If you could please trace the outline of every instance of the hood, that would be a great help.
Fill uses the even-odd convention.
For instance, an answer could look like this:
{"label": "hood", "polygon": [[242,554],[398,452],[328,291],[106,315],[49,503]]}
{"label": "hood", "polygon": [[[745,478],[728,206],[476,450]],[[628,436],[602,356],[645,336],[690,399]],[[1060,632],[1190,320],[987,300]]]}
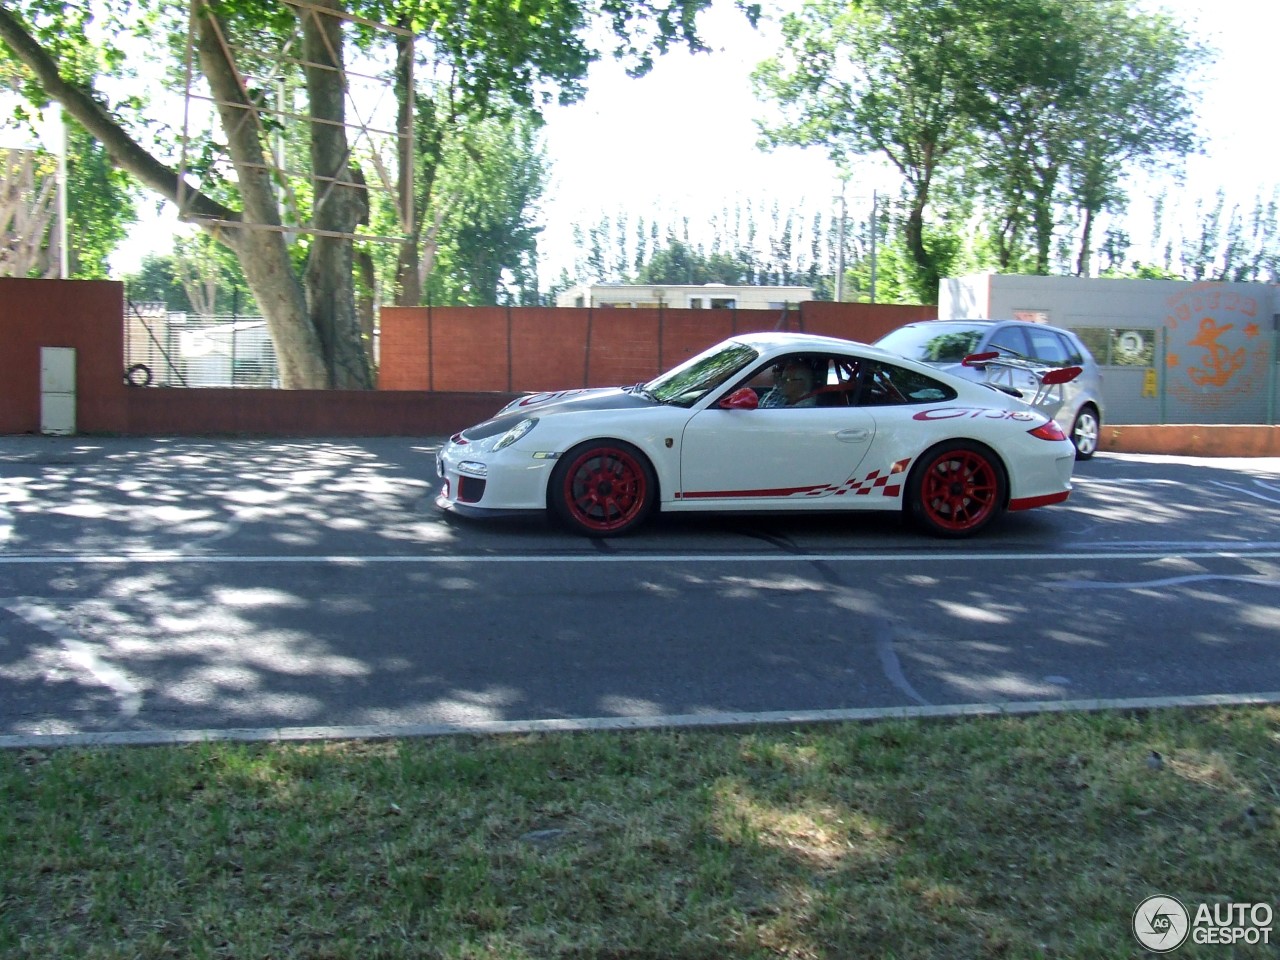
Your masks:
{"label": "hood", "polygon": [[503,433],[526,418],[539,418],[563,413],[631,409],[656,406],[657,402],[637,392],[617,387],[594,388],[530,394],[513,401],[505,406],[491,419],[463,431],[461,435],[468,441],[475,442]]}

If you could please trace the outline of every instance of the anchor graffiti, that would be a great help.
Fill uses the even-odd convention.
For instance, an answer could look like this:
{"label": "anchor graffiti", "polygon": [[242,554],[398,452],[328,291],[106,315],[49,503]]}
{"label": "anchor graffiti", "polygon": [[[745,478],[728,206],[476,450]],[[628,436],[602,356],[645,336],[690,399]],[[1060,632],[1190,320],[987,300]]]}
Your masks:
{"label": "anchor graffiti", "polygon": [[1245,348],[1239,348],[1233,351],[1218,341],[1222,336],[1233,329],[1234,325],[1229,323],[1219,326],[1213,318],[1206,317],[1201,320],[1198,334],[1188,341],[1188,345],[1207,348],[1202,361],[1204,367],[1188,367],[1187,375],[1198,385],[1222,386],[1240,369],[1245,365],[1247,352]]}

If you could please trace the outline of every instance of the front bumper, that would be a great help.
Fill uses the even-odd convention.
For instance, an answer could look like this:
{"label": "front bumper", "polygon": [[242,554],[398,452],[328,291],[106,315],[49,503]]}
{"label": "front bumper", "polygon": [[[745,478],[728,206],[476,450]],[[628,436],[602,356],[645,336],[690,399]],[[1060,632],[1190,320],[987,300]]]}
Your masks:
{"label": "front bumper", "polygon": [[469,516],[487,516],[545,511],[547,482],[557,455],[521,447],[517,444],[496,453],[485,449],[488,444],[460,442],[454,437],[436,455],[436,471],[443,483],[435,501],[438,508]]}

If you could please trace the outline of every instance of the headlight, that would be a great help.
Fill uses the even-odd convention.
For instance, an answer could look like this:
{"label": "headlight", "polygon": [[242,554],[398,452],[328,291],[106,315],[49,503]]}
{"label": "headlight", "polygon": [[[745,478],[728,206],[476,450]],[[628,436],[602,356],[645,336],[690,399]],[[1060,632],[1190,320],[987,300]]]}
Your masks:
{"label": "headlight", "polygon": [[538,422],[536,418],[528,418],[518,423],[504,434],[492,448],[496,452],[513,444],[526,435]]}

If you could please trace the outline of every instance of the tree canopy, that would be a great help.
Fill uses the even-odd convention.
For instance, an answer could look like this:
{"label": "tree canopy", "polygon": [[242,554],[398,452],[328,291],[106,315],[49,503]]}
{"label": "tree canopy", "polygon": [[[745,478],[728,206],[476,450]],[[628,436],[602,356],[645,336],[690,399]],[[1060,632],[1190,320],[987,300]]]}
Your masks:
{"label": "tree canopy", "polygon": [[1082,221],[1079,269],[1087,269],[1093,217],[1122,203],[1124,178],[1137,165],[1178,159],[1195,147],[1190,77],[1207,55],[1168,16],[1138,12],[1123,0],[812,0],[783,20],[783,49],[757,69],[754,80],[761,96],[780,110],[780,119],[760,124],[764,143],[824,147],[838,163],[869,155],[884,156],[903,177],[904,236],[921,298],[934,298],[949,250],[937,229],[938,211],[951,198],[962,211],[976,207],[989,222],[992,244],[1001,263],[1048,272],[1052,243],[1064,210],[1076,209]]}
{"label": "tree canopy", "polygon": [[[370,214],[367,176],[347,131],[343,81],[351,63],[392,76],[399,128],[410,141],[412,161],[387,172],[398,192],[401,236],[396,299],[416,302],[437,174],[458,124],[487,115],[496,103],[534,111],[551,101],[571,102],[581,96],[588,65],[610,52],[639,74],[674,43],[701,50],[696,18],[711,0],[521,0],[313,0],[305,4],[263,4],[249,0],[202,0],[194,5],[191,23],[193,66],[215,106],[221,131],[182,178],[174,131],[149,111],[126,51],[146,39],[151,50],[165,53],[170,79],[181,74],[176,58],[188,29],[179,7],[162,0],[68,5],[55,0],[6,0],[0,7],[0,46],[26,69],[26,95],[38,109],[56,101],[98,142],[117,164],[153,192],[180,205],[238,259],[277,346],[283,384],[290,387],[368,387],[372,382],[356,306],[357,255],[351,235]],[[238,62],[236,50],[286,49],[297,81],[307,143],[295,182],[284,182],[274,162],[281,114],[263,109],[271,85],[253,80],[254,61]],[[373,23],[387,24],[399,39],[393,55],[375,43]],[[311,207],[305,232],[295,232],[287,204],[293,199]],[[109,97],[101,80],[118,79],[126,93]],[[225,152],[227,166],[216,165],[213,148]],[[750,18],[759,8],[742,4]]]}

